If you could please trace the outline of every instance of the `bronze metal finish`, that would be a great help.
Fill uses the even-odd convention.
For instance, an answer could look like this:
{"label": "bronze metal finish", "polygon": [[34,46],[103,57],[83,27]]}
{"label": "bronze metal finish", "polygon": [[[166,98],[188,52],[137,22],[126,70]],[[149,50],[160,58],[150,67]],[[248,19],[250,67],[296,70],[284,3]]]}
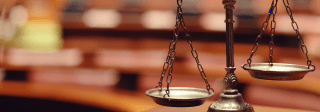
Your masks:
{"label": "bronze metal finish", "polygon": [[170,97],[166,98],[163,98],[163,96],[167,93],[164,91],[160,91],[157,88],[146,91],[146,95],[150,96],[156,103],[162,105],[166,106],[179,107],[188,107],[197,106],[203,104],[207,98],[211,97],[214,93],[211,91],[210,90],[208,95],[208,91],[205,89],[194,88],[188,87],[170,87]]}
{"label": "bronze metal finish", "polygon": [[[236,90],[231,90],[233,91],[224,91],[224,93],[221,93],[219,98],[217,102],[210,105],[209,110],[207,111],[212,112],[252,112],[254,111],[251,105],[245,102],[244,101],[241,94]],[[229,94],[227,93],[231,93],[230,92],[235,94]],[[210,110],[211,109],[213,110]]]}
{"label": "bronze metal finish", "polygon": [[[284,5],[289,16],[291,20],[291,25],[296,34],[299,41],[302,52],[306,57],[307,59],[307,66],[291,64],[281,63],[277,63],[273,64],[272,60],[274,45],[273,39],[276,27],[275,16],[277,12],[277,6],[278,0],[273,0],[272,4],[271,5],[269,13],[266,20],[263,22],[262,29],[260,33],[256,39],[255,43],[251,51],[251,55],[250,56],[247,60],[247,64],[245,64],[241,67],[245,70],[249,70],[248,71],[252,77],[260,79],[273,80],[298,80],[303,78],[308,72],[313,71],[315,70],[315,66],[313,65],[311,60],[308,55],[308,51],[306,46],[299,32],[299,28],[297,23],[294,19],[292,13],[288,0],[283,0]],[[271,22],[271,41],[269,44],[269,59],[268,63],[270,64],[264,63],[255,63],[251,64],[252,60],[251,59],[253,55],[257,50],[262,37],[263,32],[267,29],[268,23],[271,16],[272,13],[273,20]]]}
{"label": "bronze metal finish", "polygon": [[[201,63],[200,63],[198,54],[196,50],[192,45],[192,40],[190,35],[187,30],[183,17],[182,10],[182,0],[177,0],[177,9],[176,22],[174,30],[174,34],[172,39],[169,45],[169,51],[163,66],[163,71],[162,69],[160,80],[155,88],[147,91],[146,94],[154,99],[155,102],[161,105],[167,106],[182,107],[187,107],[196,106],[200,105],[204,103],[205,99],[212,96],[214,91],[211,87],[208,81],[205,73]],[[206,92],[204,92],[205,90],[201,89],[184,87],[177,87],[171,88],[170,85],[171,81],[172,83],[173,69],[173,65],[175,58],[176,54],[176,50],[175,49],[179,34],[179,28],[183,28],[187,43],[190,45],[191,50],[191,54],[195,60],[196,64],[201,76],[205,83],[206,84]],[[165,78],[166,72],[167,74],[166,81],[167,85],[167,89],[163,90],[162,85],[164,76]]]}
{"label": "bronze metal finish", "polygon": [[237,78],[234,72],[236,69],[234,66],[234,40],[233,23],[235,22],[233,19],[233,11],[236,0],[223,0],[224,7],[226,10],[226,21],[225,19],[226,25],[226,65],[227,67],[225,68],[227,72],[226,77],[225,75],[224,81],[226,88],[224,91],[224,93],[220,94],[219,100],[218,101],[211,104],[208,110],[208,112],[231,112],[229,111],[236,112],[252,112],[254,111],[251,105],[247,103],[243,100],[242,95],[235,89],[238,82]]}
{"label": "bronze metal finish", "polygon": [[309,72],[315,70],[315,68],[302,65],[289,64],[281,63],[273,63],[273,66],[270,66],[269,63],[253,63],[250,65],[246,64],[242,66],[242,68],[248,71],[252,77],[260,79],[273,80],[297,80],[301,79]]}

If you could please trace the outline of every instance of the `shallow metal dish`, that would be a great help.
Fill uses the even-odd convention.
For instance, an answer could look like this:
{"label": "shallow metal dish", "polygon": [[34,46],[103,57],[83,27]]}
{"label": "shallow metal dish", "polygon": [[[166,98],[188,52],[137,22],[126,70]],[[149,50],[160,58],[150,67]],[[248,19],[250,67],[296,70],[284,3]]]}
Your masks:
{"label": "shallow metal dish", "polygon": [[292,64],[280,63],[273,63],[273,66],[270,66],[269,63],[253,63],[249,66],[248,64],[241,65],[244,70],[248,70],[248,71],[252,77],[260,79],[273,80],[298,80],[303,78],[308,72],[313,71],[316,69],[312,66],[311,65],[309,69],[308,66]]}
{"label": "shallow metal dish", "polygon": [[161,90],[163,91],[159,91],[159,89],[155,88],[156,89],[151,89],[145,92],[146,94],[147,95],[151,97],[157,104],[165,106],[180,107],[188,107],[197,106],[203,104],[207,98],[213,96],[214,92],[210,91],[208,94],[208,91],[205,89],[194,88],[188,87],[171,87],[169,88],[170,92],[170,97],[165,96],[167,97],[165,98],[163,97],[165,94],[166,89]]}

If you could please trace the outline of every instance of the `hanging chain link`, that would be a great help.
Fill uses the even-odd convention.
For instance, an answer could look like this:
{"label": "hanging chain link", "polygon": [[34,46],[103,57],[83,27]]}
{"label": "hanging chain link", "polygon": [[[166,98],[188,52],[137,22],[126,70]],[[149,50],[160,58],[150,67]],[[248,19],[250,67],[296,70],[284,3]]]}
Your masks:
{"label": "hanging chain link", "polygon": [[[262,30],[256,39],[255,44],[252,49],[250,57],[247,60],[247,64],[249,64],[249,68],[252,61],[252,59],[251,59],[253,55],[257,50],[262,37],[263,32],[265,31],[268,26],[268,24],[271,14],[273,15],[273,19],[271,22],[271,40],[269,43],[269,61],[268,61],[270,65],[273,65],[272,60],[273,52],[274,48],[274,44],[273,40],[276,26],[275,15],[277,12],[277,6],[278,0],[273,0],[269,13],[267,17],[266,21],[263,22],[262,26]],[[308,68],[309,70],[311,65],[314,69],[313,71],[315,70],[315,66],[311,64],[313,63],[312,62],[309,58],[308,55],[308,51],[306,46],[299,32],[299,28],[297,23],[293,18],[291,9],[289,6],[289,1],[287,0],[283,0],[284,5],[289,16],[292,22],[291,23],[293,30],[295,31],[300,43],[300,46],[303,53],[306,55]]]}
{"label": "hanging chain link", "polygon": [[283,0],[284,5],[286,9],[287,13],[289,16],[292,22],[291,23],[293,29],[296,33],[297,36],[300,42],[300,46],[303,53],[306,56],[307,60],[308,69],[311,67],[309,66],[313,66],[313,67],[315,71],[315,67],[316,66],[312,65],[312,61],[309,59],[308,55],[308,51],[306,45],[305,45],[303,40],[299,32],[299,28],[297,23],[294,19],[292,15],[292,13],[291,9],[289,5],[289,1],[287,0]]}
{"label": "hanging chain link", "polygon": [[[275,8],[276,11],[272,10],[278,5],[276,5],[278,0],[276,0],[276,4],[274,4],[275,2],[275,0],[273,0],[273,1],[270,8],[269,13],[266,19],[263,23],[261,29],[262,29],[260,33],[257,37],[255,41],[255,43],[253,47],[252,48],[250,57],[247,60],[247,65],[248,63],[250,67],[251,64],[253,55],[257,50],[260,42],[261,42],[262,36],[264,32],[267,28],[269,23],[269,20],[271,16],[272,13],[273,15],[273,21],[275,22],[271,23],[271,25],[272,23],[271,28],[275,27],[273,28],[275,29],[276,22],[274,20],[274,16],[276,12],[277,12],[277,8]],[[272,43],[272,50],[270,50],[271,46],[270,47],[271,43],[270,45],[271,41],[269,44],[269,59],[270,57],[270,53],[274,54],[273,53],[273,49],[274,45],[273,40],[273,35],[271,35],[272,41],[271,39]],[[275,31],[274,29],[273,32]]]}
{"label": "hanging chain link", "polygon": [[[158,82],[158,86],[156,86],[156,88],[160,87],[160,91],[162,91],[162,82],[163,78],[165,75],[167,70],[168,70],[168,74],[166,79],[167,85],[167,90],[165,92],[167,93],[163,96],[164,98],[167,94],[168,98],[170,93],[169,88],[169,86],[172,80],[173,65],[176,54],[175,49],[178,38],[179,32],[179,28],[180,26],[179,21],[180,21],[178,16],[177,14],[175,27],[174,32],[174,34],[172,39],[169,45],[169,49],[167,57],[165,63],[164,61],[163,69],[161,75],[160,81]],[[180,6],[182,6],[178,4],[178,8]]]}
{"label": "hanging chain link", "polygon": [[[185,25],[184,18],[183,20],[182,12],[179,12],[180,17],[181,17],[180,21],[180,25],[181,25],[184,31],[187,43],[189,44],[191,49],[191,53],[196,62],[197,66],[198,69],[202,78],[205,82],[206,84],[206,88],[208,92],[208,94],[210,90],[214,91],[211,87],[207,80],[207,78],[203,68],[198,58],[198,54],[196,50],[196,48],[195,50],[192,44],[192,40],[190,34],[189,34]],[[182,9],[179,10],[182,11]]]}
{"label": "hanging chain link", "polygon": [[178,5],[177,9],[176,22],[175,26],[173,39],[171,41],[169,45],[169,49],[167,57],[165,62],[163,66],[163,72],[162,70],[160,81],[158,82],[158,86],[156,86],[156,88],[160,87],[160,91],[162,91],[162,82],[163,78],[165,75],[167,70],[169,69],[168,74],[166,79],[167,83],[167,90],[165,91],[166,93],[163,97],[167,96],[170,97],[169,94],[170,94],[169,87],[170,84],[172,80],[173,64],[176,54],[175,49],[179,33],[179,28],[182,27],[185,34],[187,43],[190,45],[191,49],[191,53],[192,55],[195,59],[196,60],[198,69],[200,72],[201,77],[203,78],[206,84],[206,88],[208,92],[208,94],[210,90],[214,91],[213,90],[208,82],[204,71],[202,66],[199,61],[197,51],[193,48],[192,43],[191,37],[188,32],[183,18],[181,4],[182,6],[182,0],[177,0],[177,5]]}
{"label": "hanging chain link", "polygon": [[274,41],[274,35],[276,26],[275,15],[277,12],[277,6],[278,0],[276,0],[276,2],[273,1],[272,4],[271,9],[269,13],[269,14],[271,13],[273,14],[273,18],[271,22],[271,41],[269,43],[269,61],[268,61],[271,66],[273,65],[272,58],[273,60],[272,55],[273,57],[274,44],[273,39]]}

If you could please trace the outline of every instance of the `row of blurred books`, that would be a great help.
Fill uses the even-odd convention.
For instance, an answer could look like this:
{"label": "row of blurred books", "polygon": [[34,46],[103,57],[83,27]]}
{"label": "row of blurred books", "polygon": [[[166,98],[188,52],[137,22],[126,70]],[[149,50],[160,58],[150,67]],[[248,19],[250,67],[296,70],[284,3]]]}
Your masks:
{"label": "row of blurred books", "polygon": [[[94,8],[103,9],[112,9],[128,11],[134,12],[134,11],[157,10],[176,10],[177,2],[173,0],[160,0],[162,1],[156,0],[67,0],[66,5],[65,12],[82,12],[88,9]],[[183,0],[182,5],[184,12],[194,13],[213,12],[224,12],[224,7],[221,0]],[[238,0],[235,6],[237,10],[236,13],[251,14],[266,14],[270,7],[273,0]],[[295,11],[312,13],[316,14],[320,14],[319,8],[316,6],[320,2],[317,0],[288,0],[292,10]],[[278,1],[279,13],[286,13],[286,11],[282,0]]]}
{"label": "row of blurred books", "polygon": [[[108,0],[110,1],[96,0],[89,1],[83,0],[69,0],[65,6],[62,18],[63,28],[68,29],[87,29],[91,28],[102,29],[131,30],[171,30],[174,28],[176,15],[176,1],[168,0],[163,0],[159,1],[155,0]],[[214,31],[221,32],[225,32],[225,11],[221,0],[184,0],[182,5],[184,18],[188,29],[191,29],[191,31],[200,32]],[[251,31],[249,32],[242,32],[245,30],[236,30],[237,33],[255,33],[260,31],[262,23],[266,20],[266,16],[268,15],[272,0],[255,1],[253,0],[242,0],[236,2],[235,17],[236,22],[235,25],[235,29],[243,29]],[[302,33],[317,33],[319,28],[317,27],[320,22],[319,16],[320,10],[315,4],[320,4],[320,0],[289,0],[290,6],[292,10],[293,16],[297,22]],[[278,1],[277,15],[275,19],[277,23],[277,32],[284,34],[294,34],[296,33],[292,30],[290,17],[287,15],[287,11],[282,1]]]}

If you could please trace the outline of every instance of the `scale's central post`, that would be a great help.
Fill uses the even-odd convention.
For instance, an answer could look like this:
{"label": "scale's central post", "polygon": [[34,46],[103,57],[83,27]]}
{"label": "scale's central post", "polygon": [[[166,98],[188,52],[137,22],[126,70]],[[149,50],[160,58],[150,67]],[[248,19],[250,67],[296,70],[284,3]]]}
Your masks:
{"label": "scale's central post", "polygon": [[226,41],[227,41],[226,45],[227,67],[234,67],[234,47],[233,42],[234,44],[233,26],[234,21],[233,18],[233,12],[235,1],[235,0],[231,1],[233,0],[227,1],[229,0],[224,0],[223,3],[225,5],[226,13],[226,21],[225,19],[226,26]]}
{"label": "scale's central post", "polygon": [[251,105],[247,103],[243,100],[242,96],[235,87],[236,88],[238,81],[234,73],[235,69],[234,64],[234,40],[233,23],[235,22],[233,19],[233,11],[236,0],[223,0],[224,7],[226,10],[226,21],[225,19],[226,27],[226,69],[227,73],[224,79],[224,81],[226,88],[222,94],[220,94],[220,96],[217,102],[211,104],[208,110],[208,112],[231,112],[229,111],[238,112],[252,112],[254,111]]}
{"label": "scale's central post", "polygon": [[234,6],[236,2],[235,0],[223,0],[223,4],[226,6],[224,7],[226,10],[226,21],[225,19],[226,27],[226,68],[227,74],[226,74],[224,82],[227,89],[231,89],[235,88],[238,82],[236,77],[234,73],[234,72],[236,68],[234,66],[234,38],[233,27],[233,23],[235,22],[233,19],[233,12]]}

